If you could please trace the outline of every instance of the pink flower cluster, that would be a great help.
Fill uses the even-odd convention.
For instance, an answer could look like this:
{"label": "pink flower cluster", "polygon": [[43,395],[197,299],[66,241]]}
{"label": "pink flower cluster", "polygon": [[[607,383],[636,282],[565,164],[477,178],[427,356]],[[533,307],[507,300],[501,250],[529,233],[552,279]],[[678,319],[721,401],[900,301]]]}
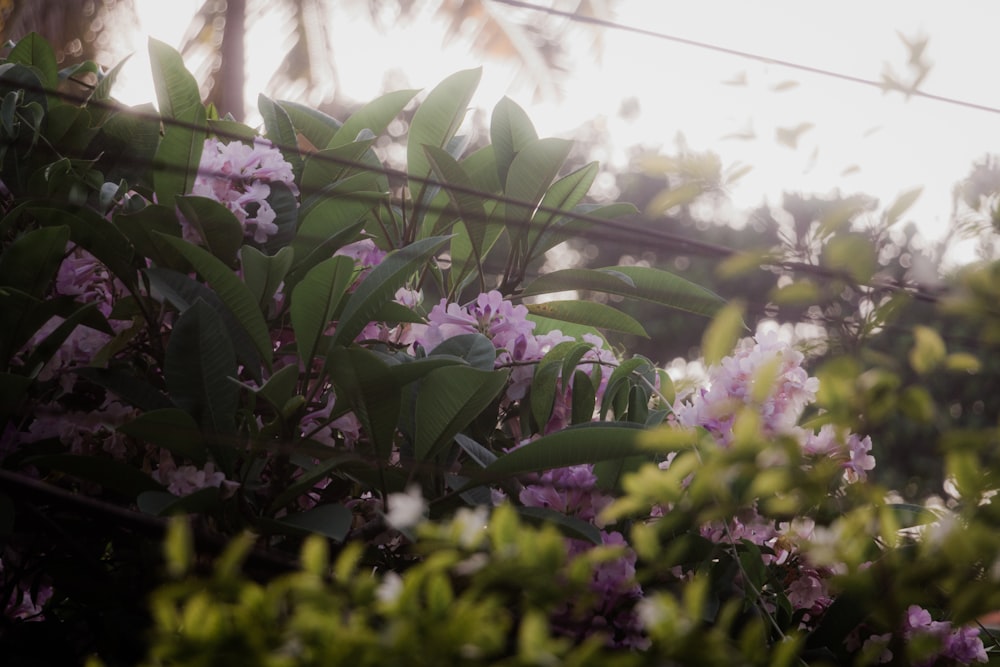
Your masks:
{"label": "pink flower cluster", "polygon": [[[276,214],[268,200],[271,194],[271,183],[283,183],[293,194],[298,195],[291,166],[268,140],[256,137],[252,145],[238,141],[226,144],[212,137],[205,141],[197,175],[191,194],[210,198],[223,204],[233,213],[244,227],[245,235],[262,244],[277,232]],[[201,241],[196,230],[182,219],[182,228],[185,239],[195,242]]]}
{"label": "pink flower cluster", "polygon": [[[870,438],[840,433],[831,426],[824,426],[817,432],[811,432],[796,425],[806,407],[814,401],[819,385],[818,379],[810,376],[802,366],[804,355],[779,339],[773,332],[756,338],[745,338],[738,343],[734,352],[708,371],[708,388],[701,390],[686,400],[678,401],[674,409],[677,421],[682,426],[706,428],[723,447],[731,443],[733,423],[738,413],[748,407],[760,415],[763,434],[792,436],[798,440],[807,454],[828,456],[841,461],[845,480],[849,482],[864,480],[876,464]],[[763,382],[769,383],[764,388],[758,385]]]}
{"label": "pink flower cluster", "polygon": [[[955,628],[948,621],[934,621],[930,613],[916,604],[908,607],[901,634],[904,641],[911,641],[918,637],[931,637],[939,641],[939,649],[934,655],[926,656],[923,662],[919,663],[919,667],[929,667],[944,661],[948,664],[958,664],[967,665],[976,662],[985,663],[989,660],[977,628],[968,626]],[[861,648],[875,652],[879,651],[877,660],[879,664],[891,662],[894,657],[889,647],[892,638],[891,634],[870,635],[862,644],[861,638],[864,628],[859,628],[850,634],[845,642],[848,649],[853,651]]]}

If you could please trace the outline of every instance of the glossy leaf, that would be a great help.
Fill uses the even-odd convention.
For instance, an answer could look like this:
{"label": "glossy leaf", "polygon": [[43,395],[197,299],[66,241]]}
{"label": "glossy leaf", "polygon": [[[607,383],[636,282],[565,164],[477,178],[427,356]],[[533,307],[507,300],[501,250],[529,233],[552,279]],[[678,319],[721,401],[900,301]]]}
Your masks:
{"label": "glossy leaf", "polygon": [[383,304],[391,300],[399,287],[403,286],[408,278],[448,241],[448,237],[432,237],[419,240],[405,247],[389,253],[378,266],[374,267],[352,294],[344,308],[331,345],[346,344],[354,339],[379,311]]}
{"label": "glossy leaf", "polygon": [[261,363],[260,356],[253,339],[217,293],[187,275],[172,270],[153,267],[144,272],[154,293],[170,302],[179,312],[183,313],[200,298],[219,315],[232,344],[238,360],[248,373],[257,381],[261,380]]}
{"label": "glossy leaf", "polygon": [[81,208],[71,212],[54,208],[42,207],[31,207],[31,212],[42,225],[65,226],[70,228],[70,240],[88,251],[104,264],[112,273],[128,287],[134,287],[136,283],[136,266],[133,260],[133,251],[126,237],[111,223],[101,215],[89,209]]}
{"label": "glossy leaf", "polygon": [[0,287],[12,287],[37,298],[44,297],[63,259],[70,236],[70,229],[66,226],[54,226],[31,231],[19,237],[0,254]]}
{"label": "glossy leaf", "polygon": [[244,232],[242,224],[227,207],[211,198],[199,196],[176,196],[175,204],[188,223],[194,227],[212,254],[228,266],[235,266],[237,253],[243,242]]}
{"label": "glossy leaf", "polygon": [[278,102],[288,115],[296,131],[301,134],[311,145],[314,150],[319,150],[327,146],[342,124],[337,120],[322,112],[302,104],[285,100]]}
{"label": "glossy leaf", "polygon": [[181,459],[187,459],[200,466],[207,460],[207,449],[198,424],[189,413],[177,408],[167,408],[144,412],[132,420],[118,427],[117,431],[137,439],[143,444],[151,444],[166,449]]}
{"label": "glossy leaf", "polygon": [[560,215],[554,209],[561,211],[571,211],[586,196],[598,173],[599,168],[597,162],[591,162],[556,181],[546,192],[534,217],[527,241],[529,248],[534,248],[536,242]]}
{"label": "glossy leaf", "polygon": [[148,44],[149,56],[159,109],[163,116],[179,120],[189,119],[193,111],[198,108],[203,109],[197,82],[193,76],[185,67],[183,59],[178,51],[164,42],[151,38]]}
{"label": "glossy leaf", "polygon": [[413,218],[420,218],[435,189],[422,180],[430,177],[431,169],[424,147],[445,148],[458,130],[465,116],[472,96],[479,84],[482,72],[481,68],[460,71],[449,76],[431,91],[417,109],[411,122],[407,146],[407,169],[410,177],[409,188],[413,196],[414,207]]}
{"label": "glossy leaf", "polygon": [[509,371],[486,371],[466,366],[451,366],[433,371],[422,381],[416,401],[415,455],[418,461],[424,461],[438,454],[442,448],[448,445],[457,433],[462,431],[494,401],[506,385],[509,375]]}
{"label": "glossy leaf", "polygon": [[284,280],[294,260],[294,251],[289,247],[283,248],[272,256],[268,256],[251,246],[245,245],[240,249],[240,257],[244,281],[262,312],[265,313],[278,288]]}
{"label": "glossy leaf", "polygon": [[556,526],[567,537],[586,541],[595,545],[599,545],[603,543],[600,530],[594,524],[547,507],[518,506],[515,511],[530,523]]}
{"label": "glossy leaf", "polygon": [[355,275],[354,260],[345,256],[334,256],[313,267],[293,289],[290,307],[290,316],[298,347],[299,357],[306,368],[310,367],[319,341],[324,332],[330,325],[333,315],[344,297]]}
{"label": "glossy leaf", "polygon": [[249,288],[237,277],[235,273],[207,251],[177,238],[159,234],[160,238],[186,259],[219,296],[233,314],[250,335],[265,364],[270,366],[272,354],[270,335],[265,321],[257,302]]}
{"label": "glossy leaf", "polygon": [[378,136],[382,134],[391,122],[406,106],[413,98],[418,91],[414,89],[394,91],[383,95],[354,112],[337,131],[324,147],[333,148],[356,141],[362,130],[369,130],[373,135]]}
{"label": "glossy leaf", "polygon": [[341,505],[333,504],[324,504],[304,512],[286,515],[275,522],[279,526],[286,529],[291,529],[293,533],[302,535],[312,533],[322,535],[337,542],[344,542],[350,530],[353,519],[353,514],[351,510]]}
{"label": "glossy leaf", "polygon": [[649,338],[645,330],[639,322],[626,313],[605,304],[589,301],[552,301],[527,305],[528,311],[533,314],[545,317],[599,328]]}
{"label": "glossy leaf", "polygon": [[466,173],[461,165],[444,150],[433,146],[425,146],[425,152],[434,176],[442,183],[458,213],[471,243],[472,254],[477,262],[481,262],[487,222],[483,199],[478,194],[473,194],[475,187],[471,179]]}
{"label": "glossy leaf", "polygon": [[319,192],[328,186],[347,177],[354,171],[365,166],[363,159],[366,153],[374,143],[374,138],[368,138],[310,154],[305,159],[300,189],[305,193]]}
{"label": "glossy leaf", "polygon": [[177,123],[168,123],[154,157],[153,183],[158,203],[170,206],[177,195],[182,195],[192,191],[197,177],[207,131],[207,118],[203,107],[199,105],[182,117],[177,118]]}
{"label": "glossy leaf", "polygon": [[522,107],[508,97],[504,97],[495,106],[492,114],[490,128],[490,139],[496,155],[496,165],[497,175],[500,183],[506,183],[510,166],[517,154],[527,146],[538,139],[537,133],[530,119]]}
{"label": "glossy leaf", "polygon": [[380,462],[387,462],[392,452],[393,441],[401,408],[401,388],[395,381],[391,368],[375,354],[363,348],[333,348],[328,361],[331,368],[331,378],[337,390],[338,397],[349,402],[367,434],[371,439]]}
{"label": "glossy leaf", "polygon": [[149,411],[167,408],[171,406],[169,398],[152,385],[143,379],[129,372],[117,367],[108,368],[80,367],[73,370],[76,375],[110,391],[124,402],[141,410]]}
{"label": "glossy leaf", "polygon": [[495,481],[526,473],[610,460],[644,453],[640,439],[645,430],[637,425],[595,423],[569,427],[563,430],[541,437],[503,455],[484,470],[484,480]]}
{"label": "glossy leaf", "polygon": [[430,357],[445,356],[458,357],[468,362],[470,366],[484,370],[493,370],[496,361],[497,351],[490,339],[478,333],[456,335],[447,339],[433,349],[430,353]]}
{"label": "glossy leaf", "polygon": [[524,206],[505,202],[505,212],[508,231],[516,239],[525,239],[528,233],[529,222],[535,213],[535,209],[562,167],[572,146],[571,142],[562,139],[546,138],[529,144],[515,156],[508,173],[504,191],[505,196],[516,201],[525,202]]}
{"label": "glossy leaf", "polygon": [[45,90],[53,91],[59,86],[57,57],[49,42],[36,32],[30,32],[19,40],[9,52],[6,57],[7,62],[16,63],[30,67],[39,74],[41,83]]}
{"label": "glossy leaf", "polygon": [[238,387],[231,379],[237,372],[235,353],[220,316],[204,301],[199,299],[179,317],[173,328],[167,347],[164,368],[164,375],[170,395],[175,404],[193,416],[203,428],[215,433],[231,433],[235,427],[235,414],[238,407]]}
{"label": "glossy leaf", "polygon": [[140,255],[151,260],[155,266],[176,269],[186,271],[189,267],[185,259],[169,245],[162,243],[159,235],[163,234],[177,238],[181,238],[181,229],[174,211],[166,206],[158,205],[150,205],[133,213],[118,213],[113,217],[114,224],[129,241]]}
{"label": "glossy leaf", "polygon": [[267,139],[279,149],[285,161],[289,163],[297,180],[301,176],[303,168],[303,161],[300,153],[297,149],[297,143],[295,131],[290,117],[285,109],[263,94],[258,94],[258,108],[264,121]]}
{"label": "glossy leaf", "polygon": [[335,470],[358,460],[356,455],[349,453],[339,453],[309,468],[303,470],[302,474],[295,478],[295,481],[275,497],[267,511],[271,514],[297,500],[311,490],[319,482],[330,476]]}

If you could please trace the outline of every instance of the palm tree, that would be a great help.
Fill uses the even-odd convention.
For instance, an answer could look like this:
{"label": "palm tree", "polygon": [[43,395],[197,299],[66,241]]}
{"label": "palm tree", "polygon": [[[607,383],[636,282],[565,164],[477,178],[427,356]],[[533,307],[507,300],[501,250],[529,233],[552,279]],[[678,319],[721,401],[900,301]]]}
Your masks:
{"label": "palm tree", "polygon": [[[195,77],[204,83],[203,97],[221,111],[241,121],[244,117],[245,65],[245,34],[258,20],[277,28],[271,42],[288,45],[280,65],[268,86],[273,97],[300,98],[307,90],[312,105],[334,107],[339,88],[334,47],[325,26],[351,9],[366,8],[373,22],[384,25],[413,18],[418,12],[433,11],[447,23],[445,39],[465,39],[482,58],[511,61],[519,65],[539,96],[557,96],[559,72],[568,69],[562,40],[568,18],[508,6],[491,0],[357,0],[334,3],[330,0],[204,0],[191,22],[181,48],[186,61],[194,64]],[[0,0],[0,40],[16,40],[33,30],[51,41],[63,66],[81,61],[114,62],[123,57],[119,35],[138,26],[134,0]],[[609,17],[611,0],[550,0],[550,5],[565,11],[600,18]],[[599,47],[600,33],[591,29],[591,35]]]}

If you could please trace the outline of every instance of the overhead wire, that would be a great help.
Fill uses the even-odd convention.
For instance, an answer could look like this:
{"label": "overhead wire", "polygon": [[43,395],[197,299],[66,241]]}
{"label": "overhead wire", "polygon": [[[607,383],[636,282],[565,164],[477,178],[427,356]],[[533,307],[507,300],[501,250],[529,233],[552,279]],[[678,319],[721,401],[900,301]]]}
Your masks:
{"label": "overhead wire", "polygon": [[[617,22],[611,20],[558,9],[520,0],[488,0],[495,3],[560,17],[575,22],[598,26],[607,29],[621,31],[720,53],[816,75],[880,89],[886,92],[886,86],[884,82],[808,65],[802,63],[732,48]],[[907,95],[991,113],[1000,114],[1000,108],[927,92],[917,89],[905,91]]]}
{"label": "overhead wire", "polygon": [[[336,166],[381,174],[387,177],[445,189],[535,211],[563,216],[567,220],[595,226],[578,232],[581,237],[620,243],[628,234],[641,235],[646,246],[653,245],[656,250],[688,253],[723,260],[745,252],[724,246],[679,235],[647,225],[638,225],[633,222],[590,215],[583,212],[562,209],[457,184],[444,182],[435,178],[412,175],[405,171],[382,165],[376,166],[364,162],[326,153],[306,151],[295,145],[282,144],[269,139],[270,144],[284,153],[288,152]],[[71,103],[92,105],[104,110],[124,113],[168,127],[177,127],[197,131],[209,131],[219,137],[234,140],[245,140],[244,136],[221,127],[209,128],[180,119],[139,110],[111,101],[89,99],[62,91],[20,84],[26,90],[56,97]],[[849,278],[847,271],[775,258],[766,262],[766,266],[833,279]],[[892,282],[884,284],[863,284],[859,286],[905,292],[918,300],[936,302],[938,297],[934,290],[918,284],[899,284]],[[138,157],[134,158],[127,154],[117,157],[120,162],[146,166]],[[155,165],[162,170],[187,172],[187,165]],[[344,199],[363,198],[360,194],[342,193],[337,196]],[[319,194],[324,190],[320,188],[313,192],[301,192],[302,196]],[[451,208],[449,204],[434,212],[440,213]],[[86,159],[93,156],[81,155],[69,156]],[[490,222],[489,216],[476,222]],[[227,174],[218,174],[223,177],[234,178]]]}

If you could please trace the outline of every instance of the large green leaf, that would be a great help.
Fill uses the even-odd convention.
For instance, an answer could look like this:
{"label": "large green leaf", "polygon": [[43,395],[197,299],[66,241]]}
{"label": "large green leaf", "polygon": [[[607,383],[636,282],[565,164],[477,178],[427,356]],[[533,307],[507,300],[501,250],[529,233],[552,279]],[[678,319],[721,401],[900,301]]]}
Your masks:
{"label": "large green leaf", "polygon": [[113,333],[104,317],[97,308],[97,303],[90,303],[82,307],[66,318],[51,333],[38,343],[24,362],[24,368],[33,376],[39,371],[59,349],[73,331],[79,326],[86,326],[110,335]]}
{"label": "large green leaf", "polygon": [[[301,184],[302,193],[316,193],[350,175],[355,171],[366,166],[363,158],[374,142],[374,138],[368,138],[310,154],[305,159]],[[377,169],[380,165],[373,165]]]}
{"label": "large green leaf", "polygon": [[631,297],[710,317],[724,305],[724,300],[713,292],[666,271],[646,267],[628,266],[617,266],[600,269],[569,269],[552,272],[541,276],[525,288],[521,295],[525,297],[568,290],[579,290],[596,291]]}
{"label": "large green leaf", "polygon": [[186,259],[218,295],[250,335],[265,364],[269,367],[273,355],[270,336],[264,317],[252,292],[236,275],[233,271],[207,251],[175,237],[159,234],[160,238]]}
{"label": "large green leaf", "polygon": [[277,289],[285,278],[294,260],[294,252],[292,248],[288,247],[283,248],[272,256],[268,256],[251,246],[243,246],[240,252],[241,265],[243,272],[244,281],[263,313],[266,311]]}
{"label": "large green leaf", "polygon": [[451,366],[432,371],[421,383],[416,400],[415,456],[420,462],[433,457],[490,405],[505,387],[509,376],[509,371],[487,371],[465,366]]}
{"label": "large green leaf", "polygon": [[267,137],[280,151],[284,159],[291,165],[293,173],[298,181],[303,169],[303,161],[297,146],[297,141],[294,127],[290,117],[286,110],[265,95],[258,94],[258,108],[264,121]]}
{"label": "large green leaf", "polygon": [[148,411],[169,408],[171,404],[170,399],[148,382],[129,371],[119,368],[79,367],[73,370],[75,374],[91,382],[112,392],[125,402],[141,410]]}
{"label": "large green leaf", "polygon": [[314,266],[293,289],[290,307],[290,316],[298,347],[299,357],[306,368],[310,368],[316,347],[353,280],[355,268],[353,260],[345,256],[334,256]]}
{"label": "large green leaf", "polygon": [[160,239],[160,234],[181,238],[181,229],[174,209],[159,205],[150,205],[133,213],[117,212],[113,218],[113,223],[130,242],[138,253],[143,257],[150,259],[155,266],[170,268],[186,271],[190,268],[187,263],[179,253]]}
{"label": "large green leaf", "polygon": [[542,471],[582,464],[591,464],[644,453],[640,437],[646,430],[637,425],[595,423],[572,426],[530,442],[500,457],[484,470],[484,481],[494,481],[525,473]]}
{"label": "large green leaf", "polygon": [[341,505],[331,504],[324,504],[305,512],[287,515],[280,519],[263,522],[261,528],[300,535],[311,533],[319,534],[338,542],[343,542],[349,533],[353,520],[353,514],[351,510]]}
{"label": "large green leaf", "polygon": [[133,261],[133,250],[128,240],[114,225],[101,215],[90,209],[80,208],[71,212],[54,208],[32,206],[30,210],[40,224],[58,227],[66,224],[70,230],[70,240],[85,249],[104,264],[117,278],[130,288],[135,287],[137,278],[136,265]]}
{"label": "large green leaf", "polygon": [[528,258],[529,263],[534,257],[539,256],[545,249],[535,249],[537,244],[549,227],[561,215],[555,211],[571,211],[586,195],[598,174],[598,162],[592,162],[558,180],[547,190],[533,219],[527,242],[530,254]]}
{"label": "large green leaf", "polygon": [[303,268],[307,270],[320,261],[328,257],[340,247],[354,240],[364,223],[365,216],[376,206],[383,195],[369,192],[361,193],[353,192],[342,198],[337,196],[342,193],[332,191],[330,197],[322,200],[311,207],[303,214],[298,231],[290,246],[295,252],[296,264],[292,274],[304,274]]}
{"label": "large green leaf", "polygon": [[418,91],[414,90],[401,90],[388,93],[367,104],[351,115],[334,135],[325,148],[335,148],[356,141],[360,133],[366,129],[376,136],[381,135],[390,123],[414,97]]}
{"label": "large green leaf", "polygon": [[333,338],[332,345],[347,344],[355,338],[380,310],[384,303],[391,300],[399,287],[403,286],[408,277],[420,267],[449,240],[448,236],[439,236],[419,240],[405,247],[389,253],[378,266],[374,267],[352,294],[344,307],[337,329]]}
{"label": "large green leaf", "polygon": [[33,230],[19,237],[0,254],[0,287],[11,287],[37,298],[42,298],[46,293],[63,259],[70,236],[70,229],[66,226],[55,226]]}
{"label": "large green leaf", "polygon": [[564,215],[557,215],[556,219],[549,223],[539,237],[533,241],[531,257],[536,258],[540,256],[563,241],[585,234],[589,229],[602,220],[613,220],[624,216],[637,214],[638,210],[633,204],[620,202],[606,205],[592,204],[577,204],[572,210]]}
{"label": "large green leaf", "polygon": [[449,357],[455,357],[465,360],[470,366],[484,370],[493,370],[496,362],[497,351],[491,340],[481,333],[460,334],[447,339],[434,348],[430,353],[430,357],[444,356]]}
{"label": "large green leaf", "polygon": [[164,375],[169,393],[175,404],[193,416],[205,430],[217,433],[231,433],[235,427],[235,415],[238,405],[238,386],[232,380],[237,371],[236,356],[220,316],[204,301],[199,299],[179,317],[173,328],[167,347],[164,365]]}
{"label": "large green leaf", "polygon": [[144,271],[153,291],[170,302],[180,312],[184,312],[200,298],[219,314],[232,343],[239,362],[252,377],[258,381],[262,379],[260,356],[252,338],[236,317],[221,299],[218,294],[189,276],[173,270],[153,267]]}
{"label": "large green leaf", "polygon": [[532,416],[539,426],[544,427],[551,415],[557,390],[557,385],[561,376],[564,388],[577,362],[588,350],[592,349],[592,344],[567,341],[558,344],[548,351],[535,368],[529,396]]}
{"label": "large green leaf", "polygon": [[295,478],[295,481],[276,496],[269,507],[268,512],[273,513],[288,505],[307,493],[320,481],[328,477],[335,470],[349,463],[357,462],[358,456],[352,453],[339,453],[309,468],[303,470],[302,474]]}
{"label": "large green leaf", "polygon": [[154,157],[153,184],[158,203],[171,206],[176,196],[191,193],[197,177],[207,131],[207,118],[205,110],[199,105],[174,122],[167,123],[161,140]]}
{"label": "large green leaf", "polygon": [[537,133],[525,110],[508,97],[503,97],[494,108],[491,119],[490,132],[491,143],[495,151],[497,175],[500,183],[506,183],[509,169],[516,155],[527,146],[538,139]]}
{"label": "large green leaf", "polygon": [[27,457],[24,462],[46,470],[53,470],[99,484],[105,488],[129,498],[134,498],[146,491],[164,490],[161,485],[133,465],[111,459],[88,455],[58,454]]}
{"label": "large green leaf", "polygon": [[430,175],[431,169],[424,147],[429,146],[445,148],[458,130],[466,114],[468,106],[481,78],[482,70],[478,68],[460,71],[446,78],[428,94],[415,113],[411,122],[407,146],[407,169],[409,176],[409,189],[413,194],[414,218],[419,220],[436,189],[427,185],[426,180]]}
{"label": "large green leaf", "polygon": [[243,227],[237,218],[226,206],[211,198],[191,195],[193,196],[177,196],[175,200],[176,206],[189,223],[196,229],[211,253],[228,266],[235,266],[237,253],[243,241],[244,235]]}
{"label": "large green leaf", "polygon": [[197,82],[191,73],[185,68],[180,52],[163,42],[150,37],[148,45],[149,56],[159,109],[162,116],[178,120],[188,120],[196,108],[203,109]]}
{"label": "large green leaf", "polygon": [[649,338],[645,330],[640,323],[629,315],[608,305],[589,301],[567,301],[553,301],[527,305],[528,311],[533,314],[553,319],[605,329]]}
{"label": "large green leaf", "polygon": [[289,116],[296,131],[300,133],[317,150],[327,147],[337,131],[342,125],[338,120],[322,112],[302,104],[285,100],[280,100],[279,104]]}
{"label": "large green leaf", "polygon": [[330,356],[331,378],[336,388],[338,397],[342,397],[349,402],[373,444],[380,463],[387,462],[392,452],[392,447],[401,408],[401,387],[395,380],[391,368],[375,354],[363,348],[340,348],[333,348]]}
{"label": "large green leaf", "polygon": [[506,217],[509,232],[516,239],[526,239],[529,223],[532,219],[537,206],[552,183],[567,158],[572,145],[570,141],[553,138],[536,140],[524,147],[515,157],[510,166],[504,192],[505,196],[524,204],[505,203]]}
{"label": "large green leaf", "polygon": [[34,31],[20,39],[7,55],[6,61],[10,63],[16,63],[30,67],[36,71],[39,76],[42,85],[46,91],[55,91],[59,84],[57,58],[49,42]]}
{"label": "large green leaf", "polygon": [[568,537],[585,540],[595,545],[602,545],[601,531],[594,524],[572,516],[567,515],[555,509],[544,507],[528,507],[520,506],[516,508],[517,513],[531,523],[535,524],[554,525],[558,528]]}
{"label": "large green leaf", "polygon": [[177,408],[167,408],[145,412],[129,422],[118,427],[117,431],[138,439],[143,444],[151,444],[168,450],[182,459],[187,459],[200,466],[207,461],[207,448],[198,424],[189,413]]}
{"label": "large green leaf", "polygon": [[487,224],[487,218],[484,206],[484,199],[478,194],[472,181],[461,165],[444,150],[433,146],[425,146],[425,151],[434,175],[442,183],[458,212],[470,240],[473,257],[481,264]]}

